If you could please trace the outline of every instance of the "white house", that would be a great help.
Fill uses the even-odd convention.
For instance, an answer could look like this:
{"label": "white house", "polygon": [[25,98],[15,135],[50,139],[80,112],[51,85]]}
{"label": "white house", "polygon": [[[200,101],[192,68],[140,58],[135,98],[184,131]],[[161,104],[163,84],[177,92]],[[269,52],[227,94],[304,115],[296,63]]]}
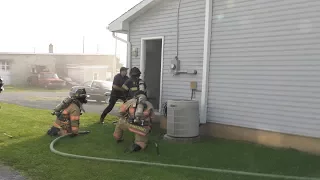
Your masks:
{"label": "white house", "polygon": [[[197,87],[195,99],[200,101],[201,122],[203,123],[203,133],[219,137],[246,140],[275,146],[290,147],[311,152],[320,153],[320,46],[320,1],[292,0],[252,0],[144,0],[125,13],[110,24],[107,28],[113,33],[114,37],[128,44],[128,63],[130,67],[135,66],[140,67],[148,87],[160,90],[151,95],[158,97],[159,106],[168,99],[190,99],[191,93],[190,82],[197,82]],[[123,33],[129,35],[127,40],[119,39],[115,33]]]}

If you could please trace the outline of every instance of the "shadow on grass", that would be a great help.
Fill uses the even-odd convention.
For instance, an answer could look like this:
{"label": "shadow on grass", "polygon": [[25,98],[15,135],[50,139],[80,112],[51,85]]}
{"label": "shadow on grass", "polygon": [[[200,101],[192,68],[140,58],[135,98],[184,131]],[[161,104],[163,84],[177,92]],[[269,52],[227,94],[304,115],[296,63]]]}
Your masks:
{"label": "shadow on grass", "polygon": [[[269,173],[302,176],[320,176],[320,157],[318,157],[290,150],[280,150],[272,149],[252,144],[216,139],[203,139],[199,142],[192,144],[169,143],[161,140],[159,144],[160,150],[160,156],[157,156],[155,146],[150,143],[160,140],[159,136],[161,131],[156,125],[151,135],[149,147],[143,152],[127,154],[123,152],[131,143],[133,139],[133,135],[127,131],[125,134],[125,142],[118,144],[115,143],[112,136],[114,127],[110,122],[116,120],[116,117],[109,117],[106,125],[95,124],[91,119],[97,119],[99,115],[93,114],[84,114],[81,120],[81,130],[91,130],[89,135],[84,135],[73,138],[66,138],[57,143],[56,148],[59,151],[81,155],[109,158],[114,158],[185,165],[216,168],[248,171],[253,172]],[[22,113],[13,115],[8,121],[13,121],[13,123],[5,124],[4,128],[15,128],[11,135],[15,137],[11,139],[7,137],[1,136],[0,141],[0,161],[19,170],[32,179],[113,179],[117,180],[126,179],[150,179],[154,180],[161,179],[221,179],[225,180],[242,179],[267,179],[269,178],[249,177],[236,175],[205,172],[172,168],[167,168],[103,162],[79,159],[66,158],[52,153],[49,149],[49,144],[54,138],[45,135],[47,129],[51,126],[52,118],[48,111],[40,110],[35,110],[41,113],[36,120],[26,114],[24,119],[22,114],[27,112],[31,108],[21,108]],[[43,118],[49,119],[45,122]]]}

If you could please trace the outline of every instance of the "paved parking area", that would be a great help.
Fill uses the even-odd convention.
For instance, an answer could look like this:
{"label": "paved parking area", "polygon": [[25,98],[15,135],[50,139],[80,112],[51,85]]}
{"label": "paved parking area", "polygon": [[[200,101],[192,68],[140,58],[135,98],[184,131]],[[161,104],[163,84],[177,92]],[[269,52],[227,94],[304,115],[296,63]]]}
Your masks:
{"label": "paved parking area", "polygon": [[[28,107],[51,110],[66,97],[68,96],[68,92],[5,92],[0,94],[0,102],[12,103],[15,104]],[[95,113],[102,113],[102,112],[107,105],[106,103],[98,103],[94,101],[91,101],[84,105],[84,109],[88,112]],[[109,114],[115,115],[119,114],[118,113],[118,107],[115,106],[111,113]]]}
{"label": "paved parking area", "polygon": [[19,174],[19,173],[14,171],[10,168],[6,166],[0,164],[0,180],[24,180],[26,179]]}

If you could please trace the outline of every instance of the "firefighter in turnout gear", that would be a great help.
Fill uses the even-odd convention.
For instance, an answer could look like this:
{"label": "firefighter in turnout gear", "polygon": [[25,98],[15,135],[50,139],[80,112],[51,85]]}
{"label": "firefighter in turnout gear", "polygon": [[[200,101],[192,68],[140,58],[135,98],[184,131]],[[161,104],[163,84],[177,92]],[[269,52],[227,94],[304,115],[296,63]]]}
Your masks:
{"label": "firefighter in turnout gear", "polygon": [[3,86],[4,86],[3,80],[0,76],[0,93],[4,90]]}
{"label": "firefighter in turnout gear", "polygon": [[57,117],[52,127],[48,130],[47,134],[51,136],[59,136],[63,135],[70,134],[74,136],[78,135],[79,129],[81,111],[85,112],[82,105],[87,102],[86,98],[88,97],[84,88],[73,88],[70,93],[70,97],[65,98],[60,104],[58,104],[52,113],[52,115],[56,115]]}
{"label": "firefighter in turnout gear", "polygon": [[127,95],[127,99],[130,99],[137,96],[137,95],[142,94],[146,95],[146,86],[145,82],[141,79],[140,78],[141,73],[139,69],[137,67],[133,67],[130,71],[129,76],[130,74],[130,78],[122,85],[122,88],[128,93]]}
{"label": "firefighter in turnout gear", "polygon": [[[143,113],[143,106],[145,106],[144,101],[148,100],[147,99],[146,94],[146,86],[145,82],[141,79],[140,78],[141,73],[139,69],[137,67],[133,67],[130,71],[130,79],[127,80],[122,87],[124,89],[128,92],[128,97],[126,98],[130,99],[135,98],[133,97],[139,98],[137,105],[136,112],[136,118],[134,119],[135,123],[139,123],[141,117]],[[139,95],[143,95],[144,96],[139,96]]]}
{"label": "firefighter in turnout gear", "polygon": [[[128,130],[135,134],[135,138],[134,142],[130,148],[131,151],[139,151],[145,149],[147,145],[148,141],[148,136],[151,130],[152,126],[152,121],[155,116],[153,107],[151,103],[147,101],[145,94],[140,94],[124,103],[120,108],[120,118],[116,125],[113,136],[117,142],[123,142],[123,131]],[[138,107],[139,104],[143,104],[142,109],[138,110],[141,107]],[[136,118],[139,118],[139,121],[135,121]],[[141,114],[137,113],[138,111],[143,113]]]}

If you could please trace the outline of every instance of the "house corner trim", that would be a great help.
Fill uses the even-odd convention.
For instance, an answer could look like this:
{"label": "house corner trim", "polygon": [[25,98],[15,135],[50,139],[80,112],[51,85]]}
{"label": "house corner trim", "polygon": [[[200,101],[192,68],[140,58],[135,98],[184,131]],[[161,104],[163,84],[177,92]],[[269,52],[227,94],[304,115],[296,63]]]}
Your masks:
{"label": "house corner trim", "polygon": [[211,48],[212,22],[212,18],[213,4],[212,0],[206,0],[205,13],[205,22],[204,37],[204,41],[203,62],[203,66],[202,85],[202,89],[200,105],[200,123],[203,124],[207,122],[207,118],[208,96],[208,90],[209,82],[208,84],[209,78],[209,67]]}

